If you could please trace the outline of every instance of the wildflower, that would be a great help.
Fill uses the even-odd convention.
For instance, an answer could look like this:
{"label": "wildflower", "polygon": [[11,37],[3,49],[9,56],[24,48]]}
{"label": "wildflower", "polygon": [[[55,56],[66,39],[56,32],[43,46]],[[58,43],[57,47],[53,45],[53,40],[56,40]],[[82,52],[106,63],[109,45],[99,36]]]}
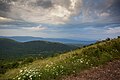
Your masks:
{"label": "wildflower", "polygon": [[55,69],[55,67],[52,68]]}
{"label": "wildflower", "polygon": [[75,73],[74,69],[73,72],[74,73]]}
{"label": "wildflower", "polygon": [[56,67],[59,68],[59,66]]}
{"label": "wildflower", "polygon": [[62,68],[64,68],[64,66],[62,65],[59,66]]}
{"label": "wildflower", "polygon": [[26,76],[23,76],[24,79]]}
{"label": "wildflower", "polygon": [[93,64],[90,65],[93,66]]}
{"label": "wildflower", "polygon": [[58,76],[58,73],[55,74]]}
{"label": "wildflower", "polygon": [[28,74],[27,72],[26,76],[30,75]]}
{"label": "wildflower", "polygon": [[88,62],[85,63],[88,64]]}
{"label": "wildflower", "polygon": [[32,75],[30,75],[29,78],[32,78]]}
{"label": "wildflower", "polygon": [[42,73],[39,74],[42,75]]}
{"label": "wildflower", "polygon": [[20,80],[22,78],[20,77],[17,79]]}
{"label": "wildflower", "polygon": [[80,60],[81,63],[84,63],[82,62],[84,61]]}
{"label": "wildflower", "polygon": [[52,62],[49,64],[53,65],[55,63]]}
{"label": "wildflower", "polygon": [[49,67],[48,63],[45,67]]}
{"label": "wildflower", "polygon": [[32,80],[32,77],[29,79]]}
{"label": "wildflower", "polygon": [[20,70],[20,73],[24,71],[22,70]]}

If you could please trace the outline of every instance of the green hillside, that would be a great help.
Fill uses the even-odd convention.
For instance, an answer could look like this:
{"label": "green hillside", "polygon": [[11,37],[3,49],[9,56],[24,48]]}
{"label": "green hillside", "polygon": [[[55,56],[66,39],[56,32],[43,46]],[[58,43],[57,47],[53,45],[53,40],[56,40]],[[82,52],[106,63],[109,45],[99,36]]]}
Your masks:
{"label": "green hillside", "polygon": [[32,63],[28,65],[24,66],[14,69],[12,69],[5,74],[3,75],[1,75],[1,79],[6,79],[23,80],[57,80],[61,79],[62,76],[64,76],[76,73],[85,69],[91,68],[92,67],[101,65],[106,63],[107,62],[111,61],[115,59],[120,59],[120,38],[116,39],[101,42],[79,49],[69,52],[65,53],[55,57],[47,58],[43,60],[37,60]]}
{"label": "green hillside", "polygon": [[57,53],[61,53],[67,51],[77,48],[76,46],[61,44],[63,43],[58,43],[43,41],[37,41],[23,42],[25,43],[15,41],[10,39],[2,38],[0,38],[0,59],[13,58],[17,58],[25,56],[36,55],[38,56],[39,55],[43,57],[45,57],[53,55]]}

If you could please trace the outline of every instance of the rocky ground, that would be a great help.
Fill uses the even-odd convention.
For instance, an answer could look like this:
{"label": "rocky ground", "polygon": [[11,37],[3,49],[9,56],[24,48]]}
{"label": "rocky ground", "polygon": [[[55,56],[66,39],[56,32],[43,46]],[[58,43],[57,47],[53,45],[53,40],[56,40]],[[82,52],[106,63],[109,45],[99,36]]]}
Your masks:
{"label": "rocky ground", "polygon": [[62,80],[120,80],[120,60],[115,60],[113,61],[101,66],[92,68],[88,70],[86,70],[77,74],[74,74],[63,78]]}

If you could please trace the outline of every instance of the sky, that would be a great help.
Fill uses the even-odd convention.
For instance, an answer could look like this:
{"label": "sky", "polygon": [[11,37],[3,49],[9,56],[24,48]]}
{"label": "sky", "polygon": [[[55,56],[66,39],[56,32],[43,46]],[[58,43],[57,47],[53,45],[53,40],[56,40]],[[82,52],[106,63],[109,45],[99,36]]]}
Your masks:
{"label": "sky", "polygon": [[88,39],[95,40],[104,39],[108,37],[113,38],[119,36],[120,36],[120,0],[0,0],[0,36],[32,36],[37,37],[56,38],[60,38],[79,39]]}

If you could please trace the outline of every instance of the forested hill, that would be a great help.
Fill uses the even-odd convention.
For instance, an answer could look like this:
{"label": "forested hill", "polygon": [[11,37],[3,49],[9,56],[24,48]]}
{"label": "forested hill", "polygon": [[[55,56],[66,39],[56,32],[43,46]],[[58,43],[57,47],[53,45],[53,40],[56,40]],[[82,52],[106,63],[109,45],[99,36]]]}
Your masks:
{"label": "forested hill", "polygon": [[38,41],[22,42],[18,42],[14,40],[10,39],[2,38],[0,38],[0,56],[1,54],[0,58],[9,58],[7,57],[11,58],[24,56],[33,55],[38,55],[38,54],[42,56],[49,56],[53,55],[57,53],[61,53],[67,51],[72,50],[78,47],[75,46],[62,44],[63,43],[59,43],[44,41]]}

